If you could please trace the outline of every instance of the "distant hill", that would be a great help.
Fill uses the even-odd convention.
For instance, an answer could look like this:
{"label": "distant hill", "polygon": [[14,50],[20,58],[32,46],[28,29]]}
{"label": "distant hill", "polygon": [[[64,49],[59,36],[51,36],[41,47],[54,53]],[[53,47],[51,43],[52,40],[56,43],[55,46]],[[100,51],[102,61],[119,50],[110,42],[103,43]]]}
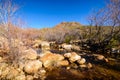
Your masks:
{"label": "distant hill", "polygon": [[54,28],[61,28],[59,27],[66,28],[73,28],[71,29],[78,28],[79,28],[83,25],[78,22],[61,22],[61,23],[55,26]]}

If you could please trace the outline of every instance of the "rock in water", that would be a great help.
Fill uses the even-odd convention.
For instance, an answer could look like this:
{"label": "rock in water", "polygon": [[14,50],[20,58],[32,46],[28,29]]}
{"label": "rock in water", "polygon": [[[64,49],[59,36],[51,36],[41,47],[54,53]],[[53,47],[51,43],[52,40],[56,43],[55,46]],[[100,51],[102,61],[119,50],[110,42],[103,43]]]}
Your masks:
{"label": "rock in water", "polygon": [[87,65],[88,69],[92,68],[93,67],[91,63],[88,63]]}
{"label": "rock in water", "polygon": [[105,57],[102,55],[98,55],[97,58],[99,60],[104,60]]}
{"label": "rock in water", "polygon": [[104,60],[105,62],[109,62],[109,61],[106,57]]}
{"label": "rock in water", "polygon": [[77,61],[80,65],[84,64],[86,62],[85,58],[81,58],[81,59]]}
{"label": "rock in water", "polygon": [[72,63],[76,61],[81,59],[81,56],[80,56],[74,52],[73,53],[72,51],[71,56],[69,59],[70,62]]}
{"label": "rock in water", "polygon": [[94,57],[98,60],[104,60],[106,58],[102,55],[98,54],[93,54]]}

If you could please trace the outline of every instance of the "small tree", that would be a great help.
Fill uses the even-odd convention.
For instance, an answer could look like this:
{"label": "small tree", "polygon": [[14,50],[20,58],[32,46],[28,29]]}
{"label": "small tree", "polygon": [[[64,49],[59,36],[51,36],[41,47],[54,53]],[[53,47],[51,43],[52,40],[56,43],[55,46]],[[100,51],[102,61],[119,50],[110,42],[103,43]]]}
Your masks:
{"label": "small tree", "polygon": [[14,38],[13,40],[14,36],[18,33],[12,33],[16,31],[14,30],[18,30],[17,29],[14,24],[16,21],[17,12],[19,8],[13,1],[14,0],[0,0],[0,25],[3,30],[1,32],[0,30],[0,35],[8,40],[9,55],[8,53],[9,56],[9,59],[13,62],[14,62],[18,55],[19,51],[19,49],[18,51],[16,47],[15,49],[14,42]]}

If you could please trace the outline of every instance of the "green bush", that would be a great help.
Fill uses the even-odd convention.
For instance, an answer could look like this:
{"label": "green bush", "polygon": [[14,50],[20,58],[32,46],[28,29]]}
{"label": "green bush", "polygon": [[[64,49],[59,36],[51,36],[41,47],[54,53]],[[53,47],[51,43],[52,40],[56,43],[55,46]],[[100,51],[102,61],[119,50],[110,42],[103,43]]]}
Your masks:
{"label": "green bush", "polygon": [[70,43],[71,39],[72,41],[72,36],[66,36],[65,39],[64,43],[65,42],[66,43]]}

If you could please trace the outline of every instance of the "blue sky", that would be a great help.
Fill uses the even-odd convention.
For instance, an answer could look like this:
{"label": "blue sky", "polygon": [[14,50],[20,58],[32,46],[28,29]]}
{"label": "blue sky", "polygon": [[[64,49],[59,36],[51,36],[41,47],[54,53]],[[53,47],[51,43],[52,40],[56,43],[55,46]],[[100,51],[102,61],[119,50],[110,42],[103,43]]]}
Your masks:
{"label": "blue sky", "polygon": [[23,4],[21,8],[22,14],[22,19],[26,22],[29,27],[37,28],[52,27],[62,22],[74,22],[72,21],[80,22],[80,23],[85,25],[88,24],[87,18],[90,14],[93,9],[98,9],[104,6],[104,0],[22,0],[24,5]]}

